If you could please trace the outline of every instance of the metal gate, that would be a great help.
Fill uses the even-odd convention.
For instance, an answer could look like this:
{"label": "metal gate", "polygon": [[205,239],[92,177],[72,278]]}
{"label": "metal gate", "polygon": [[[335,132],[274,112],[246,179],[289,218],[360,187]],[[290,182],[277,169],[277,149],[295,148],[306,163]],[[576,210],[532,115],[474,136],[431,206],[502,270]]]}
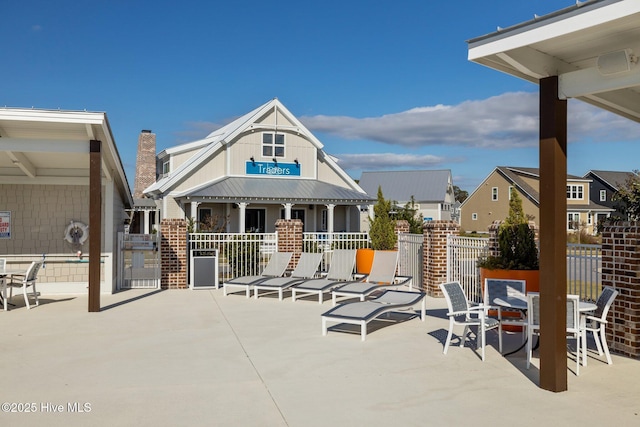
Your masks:
{"label": "metal gate", "polygon": [[153,234],[133,234],[120,232],[118,236],[119,255],[118,260],[118,276],[117,285],[119,289],[159,288],[161,271],[160,266],[159,233]]}
{"label": "metal gate", "polygon": [[477,302],[481,301],[482,289],[477,264],[477,260],[488,253],[489,238],[477,238],[447,235],[447,281],[459,281],[463,288],[468,298]]}
{"label": "metal gate", "polygon": [[412,276],[412,286],[418,289],[422,289],[423,279],[423,244],[424,238],[422,234],[412,234],[398,233],[398,274],[401,276]]}

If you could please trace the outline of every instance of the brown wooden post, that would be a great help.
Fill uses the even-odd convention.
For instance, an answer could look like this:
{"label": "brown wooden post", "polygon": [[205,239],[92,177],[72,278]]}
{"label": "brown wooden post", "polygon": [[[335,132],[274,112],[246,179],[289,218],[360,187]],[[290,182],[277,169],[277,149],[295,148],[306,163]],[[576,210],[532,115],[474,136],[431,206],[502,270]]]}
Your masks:
{"label": "brown wooden post", "polygon": [[540,79],[540,273],[540,387],[547,390],[558,392],[567,390],[566,319],[567,274],[566,265],[566,228],[567,214],[566,191],[567,169],[567,101],[558,99],[558,76]]}
{"label": "brown wooden post", "polygon": [[90,173],[89,201],[90,205],[89,210],[89,257],[88,312],[100,312],[100,272],[101,250],[101,228],[102,194],[101,169],[102,165],[101,152],[101,141],[97,140],[90,140]]}

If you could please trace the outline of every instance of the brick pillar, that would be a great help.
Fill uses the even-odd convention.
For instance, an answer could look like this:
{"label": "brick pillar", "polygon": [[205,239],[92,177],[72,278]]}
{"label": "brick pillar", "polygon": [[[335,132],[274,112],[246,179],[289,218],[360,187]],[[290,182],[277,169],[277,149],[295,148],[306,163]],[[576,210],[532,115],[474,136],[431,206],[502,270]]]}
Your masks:
{"label": "brick pillar", "polygon": [[288,268],[291,269],[295,268],[303,248],[303,224],[301,220],[297,219],[280,219],[276,221],[275,225],[278,241],[278,252],[292,252],[293,255]]}
{"label": "brick pillar", "polygon": [[[394,229],[396,236],[403,233],[409,233],[410,229],[410,226],[408,221],[404,220],[396,220],[395,223]],[[394,247],[395,250],[398,250],[398,240],[396,237],[396,243]]]}
{"label": "brick pillar", "polygon": [[435,297],[442,297],[442,293],[438,285],[446,281],[447,254],[447,235],[459,235],[460,227],[457,222],[446,220],[434,220],[426,222],[423,228],[423,289],[429,295]]}
{"label": "brick pillar", "polygon": [[185,219],[167,219],[161,221],[160,227],[161,237],[161,289],[187,289],[187,225]]}
{"label": "brick pillar", "polygon": [[602,233],[602,285],[614,287],[619,293],[608,314],[608,324],[606,328],[607,342],[611,351],[637,359],[640,358],[640,222],[620,222],[604,227]]}

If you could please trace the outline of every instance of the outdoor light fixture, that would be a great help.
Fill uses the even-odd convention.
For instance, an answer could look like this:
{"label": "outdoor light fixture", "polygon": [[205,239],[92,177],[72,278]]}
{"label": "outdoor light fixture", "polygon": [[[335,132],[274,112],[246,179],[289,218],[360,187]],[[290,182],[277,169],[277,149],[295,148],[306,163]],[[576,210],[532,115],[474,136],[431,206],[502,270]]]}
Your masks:
{"label": "outdoor light fixture", "polygon": [[294,159],[294,161],[296,165],[298,168],[300,167],[298,159],[296,159],[298,158]]}
{"label": "outdoor light fixture", "polygon": [[611,52],[600,55],[597,59],[597,68],[601,75],[606,76],[630,71],[632,66],[638,63],[638,57],[634,55],[630,48],[617,51]]}
{"label": "outdoor light fixture", "polygon": [[274,162],[275,166],[277,166],[278,165],[277,160],[275,157],[271,160]]}
{"label": "outdoor light fixture", "polygon": [[254,156],[251,156],[250,159],[251,163],[252,161],[252,166],[255,166],[255,161]]}

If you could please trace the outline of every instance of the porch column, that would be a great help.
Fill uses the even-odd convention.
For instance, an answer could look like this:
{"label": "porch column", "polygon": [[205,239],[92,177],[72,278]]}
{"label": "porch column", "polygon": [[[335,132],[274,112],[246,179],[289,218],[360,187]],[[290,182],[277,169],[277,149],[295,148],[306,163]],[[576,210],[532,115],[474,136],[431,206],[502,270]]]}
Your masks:
{"label": "porch column", "polygon": [[145,210],[143,211],[144,221],[144,228],[143,233],[145,234],[149,234],[150,232],[149,221],[149,213],[151,213],[147,210]]}
{"label": "porch column", "polygon": [[248,203],[244,202],[241,202],[237,203],[238,207],[239,207],[238,212],[239,217],[238,219],[239,227],[239,231],[240,233],[244,233],[246,228],[245,223],[245,218],[246,208],[248,204]]}
{"label": "porch column", "polygon": [[291,218],[291,213],[292,203],[285,203],[281,205],[284,207],[285,218],[284,219],[290,220]]}
{"label": "porch column", "polygon": [[558,99],[558,76],[551,76],[540,80],[540,230],[540,336],[540,387],[550,391],[558,392],[567,390],[566,325],[566,305],[567,283],[566,256],[566,225],[567,215],[566,190],[567,168],[567,101]]}
{"label": "porch column", "polygon": [[333,204],[328,204],[326,205],[327,209],[327,232],[329,233],[333,233],[334,231],[334,211],[335,205]]}
{"label": "porch column", "polygon": [[191,217],[193,221],[194,227],[194,231],[199,231],[198,215],[197,210],[200,203],[195,201],[190,203],[191,207]]}

